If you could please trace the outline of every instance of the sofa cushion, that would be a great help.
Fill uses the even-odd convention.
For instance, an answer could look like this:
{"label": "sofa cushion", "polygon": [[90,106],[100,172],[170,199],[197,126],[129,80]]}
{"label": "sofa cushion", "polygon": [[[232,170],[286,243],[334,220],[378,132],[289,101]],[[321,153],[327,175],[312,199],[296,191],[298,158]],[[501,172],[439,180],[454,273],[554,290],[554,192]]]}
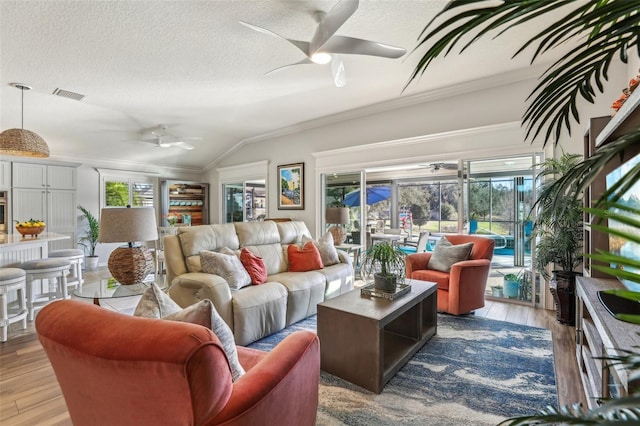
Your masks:
{"label": "sofa cushion", "polygon": [[319,252],[316,246],[310,241],[300,247],[291,243],[287,248],[289,265],[288,272],[302,272],[318,270],[323,268],[322,260]]}
{"label": "sofa cushion", "polygon": [[192,227],[179,227],[177,231],[183,256],[185,257],[187,268],[189,272],[201,272],[200,256],[199,255],[202,250],[212,251],[224,247],[228,247],[232,249],[239,249],[239,243],[234,224],[216,224],[214,225],[204,225]]}
{"label": "sofa cushion", "polygon": [[284,245],[293,244],[297,244],[301,243],[303,235],[307,237],[307,238],[311,238],[311,234],[306,225],[303,221],[288,221],[286,222],[280,222],[276,223],[278,231],[280,235],[280,243]]}
{"label": "sofa cushion", "polygon": [[277,282],[268,282],[261,285],[244,288],[234,293],[232,301],[233,309],[234,336],[237,345],[243,346],[281,330],[286,326],[287,298],[287,289],[281,284]]}
{"label": "sofa cushion", "polygon": [[290,325],[307,317],[316,314],[317,310],[317,305],[324,300],[325,284],[326,283],[325,276],[318,271],[296,272],[285,272],[268,277],[270,282],[279,282],[287,288],[286,325]]}
{"label": "sofa cushion", "polygon": [[145,318],[153,318],[193,323],[201,325],[210,329],[214,332],[220,341],[227,357],[234,382],[246,372],[239,362],[233,334],[228,326],[219,315],[210,300],[204,300],[183,309],[178,305],[153,282],[150,287],[145,290],[135,310],[134,315]]}
{"label": "sofa cushion", "polygon": [[283,246],[279,243],[272,244],[251,246],[247,246],[245,247],[255,255],[261,257],[267,270],[267,274],[270,275],[282,272],[287,270],[287,261],[285,255],[286,251],[283,251]]}
{"label": "sofa cushion", "polygon": [[234,254],[226,254],[203,250],[200,254],[202,268],[202,272],[218,275],[224,278],[228,283],[231,288],[237,290],[251,284],[251,279],[238,257]]}
{"label": "sofa cushion", "polygon": [[320,239],[316,241],[309,238],[305,236],[302,237],[302,243],[303,245],[310,241],[317,247],[321,257],[322,262],[324,267],[330,266],[336,264],[340,262],[336,248],[334,247],[333,236],[327,231]]}
{"label": "sofa cushion", "polygon": [[238,240],[241,247],[250,246],[280,243],[280,236],[275,222],[271,221],[265,221],[263,222],[237,222],[234,224],[238,236]]}
{"label": "sofa cushion", "polygon": [[429,260],[427,268],[443,272],[449,272],[453,264],[468,259],[474,243],[466,243],[457,245],[453,245],[446,237],[442,237],[437,243],[435,247],[432,255]]}
{"label": "sofa cushion", "polygon": [[330,299],[353,289],[354,281],[354,276],[353,269],[350,263],[345,262],[329,266],[317,271],[323,275],[324,275],[326,281],[324,295],[324,299]]}
{"label": "sofa cushion", "polygon": [[267,279],[267,272],[266,267],[261,257],[257,256],[245,247],[241,249],[240,259],[243,265],[251,278],[251,284],[255,285],[265,283]]}

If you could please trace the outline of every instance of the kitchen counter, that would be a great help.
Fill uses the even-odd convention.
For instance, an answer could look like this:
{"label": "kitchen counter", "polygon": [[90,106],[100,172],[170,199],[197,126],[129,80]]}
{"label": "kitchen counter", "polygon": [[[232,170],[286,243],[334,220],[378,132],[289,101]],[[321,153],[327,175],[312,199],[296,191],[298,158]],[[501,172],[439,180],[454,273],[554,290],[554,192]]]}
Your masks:
{"label": "kitchen counter", "polygon": [[15,266],[25,261],[44,258],[48,257],[48,243],[52,241],[57,241],[71,238],[67,235],[48,232],[42,232],[36,239],[31,236],[25,237],[18,233],[10,234],[0,234],[0,267],[6,267]]}

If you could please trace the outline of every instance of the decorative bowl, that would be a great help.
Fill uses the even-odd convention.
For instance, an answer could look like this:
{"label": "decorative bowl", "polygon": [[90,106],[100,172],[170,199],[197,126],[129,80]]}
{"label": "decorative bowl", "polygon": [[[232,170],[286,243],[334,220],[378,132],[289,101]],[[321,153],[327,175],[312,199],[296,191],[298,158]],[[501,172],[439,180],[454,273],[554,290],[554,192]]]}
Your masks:
{"label": "decorative bowl", "polygon": [[21,227],[16,227],[16,229],[19,233],[23,235],[23,237],[31,236],[35,238],[45,230],[45,226],[23,227],[25,226]]}

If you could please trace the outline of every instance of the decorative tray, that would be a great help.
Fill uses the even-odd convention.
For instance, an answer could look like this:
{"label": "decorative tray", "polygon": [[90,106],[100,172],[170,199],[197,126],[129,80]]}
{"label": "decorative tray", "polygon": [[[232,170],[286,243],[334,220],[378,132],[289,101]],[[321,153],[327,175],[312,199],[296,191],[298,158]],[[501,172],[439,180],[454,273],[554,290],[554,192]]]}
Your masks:
{"label": "decorative tray", "polygon": [[375,284],[371,283],[361,287],[361,294],[362,296],[383,298],[389,300],[394,300],[410,292],[411,288],[410,284],[398,284],[394,293],[389,293],[378,290],[375,289]]}

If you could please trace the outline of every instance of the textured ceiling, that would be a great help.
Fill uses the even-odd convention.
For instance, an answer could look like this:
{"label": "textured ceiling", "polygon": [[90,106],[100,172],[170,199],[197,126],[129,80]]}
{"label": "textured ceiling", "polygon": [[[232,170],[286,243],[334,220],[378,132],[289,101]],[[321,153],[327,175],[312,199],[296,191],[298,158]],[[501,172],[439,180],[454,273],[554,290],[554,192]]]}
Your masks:
{"label": "textured ceiling", "polygon": [[[337,1],[226,0],[204,1],[0,1],[0,71],[0,129],[20,127],[20,91],[7,84],[20,81],[34,88],[25,94],[24,126],[46,138],[54,157],[79,160],[93,158],[104,164],[151,164],[203,171],[242,140],[253,138],[336,113],[422,93],[445,86],[527,67],[527,58],[509,59],[520,43],[516,36],[501,38],[489,48],[475,47],[463,56],[449,58],[436,64],[426,77],[402,92],[420,54],[409,54],[397,60],[362,56],[343,56],[347,77],[347,87],[335,88],[329,65],[304,65],[265,75],[266,71],[304,59],[300,51],[283,40],[253,31],[237,23],[240,19],[269,29],[288,38],[310,40],[315,29],[314,11],[329,11]],[[373,40],[413,50],[422,28],[445,3],[441,0],[361,0],[359,9],[336,34]],[[161,149],[140,141],[142,130],[166,123],[176,135],[203,138],[189,143],[197,147],[190,152],[176,147]],[[51,94],[57,87],[87,96],[81,102]]]}

